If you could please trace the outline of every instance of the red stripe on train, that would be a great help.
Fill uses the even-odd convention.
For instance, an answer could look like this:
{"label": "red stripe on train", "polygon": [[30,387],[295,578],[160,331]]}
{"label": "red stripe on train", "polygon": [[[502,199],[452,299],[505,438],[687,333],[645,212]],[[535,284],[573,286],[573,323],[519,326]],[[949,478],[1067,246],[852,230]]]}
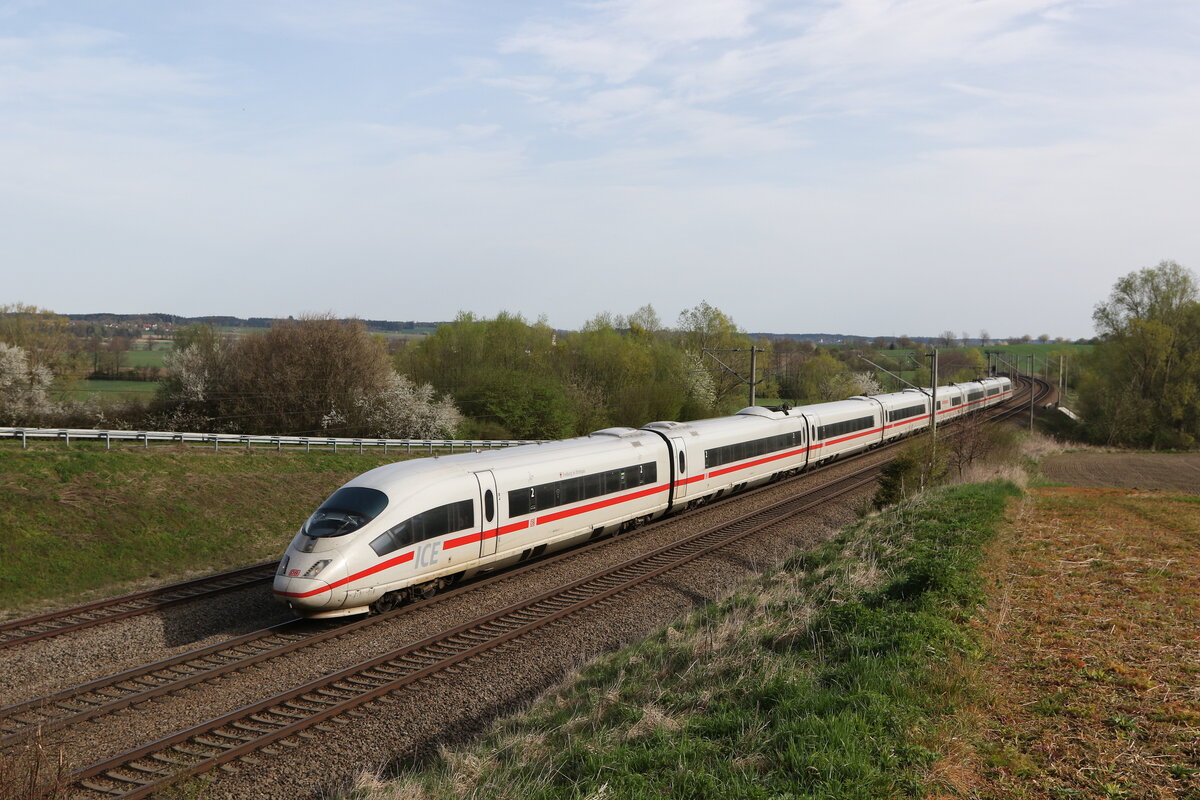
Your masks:
{"label": "red stripe on train", "polygon": [[380,563],[372,567],[320,588],[298,593],[274,591],[275,594],[287,597],[305,598],[338,588],[351,582],[412,560],[414,556],[414,552],[410,551],[399,556]]}

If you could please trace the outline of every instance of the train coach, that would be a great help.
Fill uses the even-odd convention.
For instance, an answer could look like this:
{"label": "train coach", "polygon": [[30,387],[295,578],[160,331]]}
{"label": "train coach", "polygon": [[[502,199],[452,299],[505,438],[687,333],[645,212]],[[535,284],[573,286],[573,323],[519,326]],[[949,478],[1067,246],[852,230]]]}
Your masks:
{"label": "train coach", "polygon": [[[792,408],[747,407],[733,416],[687,422],[652,422],[641,428],[610,428],[582,437],[483,453],[468,453],[395,463],[366,472],[339,488],[306,520],[283,555],[272,592],[305,617],[331,617],[387,610],[478,573],[497,569],[628,528],[670,513],[908,435],[928,425],[932,400],[924,390],[910,390]],[[937,388],[938,420],[953,418],[1011,397],[1011,382],[1002,377]]]}

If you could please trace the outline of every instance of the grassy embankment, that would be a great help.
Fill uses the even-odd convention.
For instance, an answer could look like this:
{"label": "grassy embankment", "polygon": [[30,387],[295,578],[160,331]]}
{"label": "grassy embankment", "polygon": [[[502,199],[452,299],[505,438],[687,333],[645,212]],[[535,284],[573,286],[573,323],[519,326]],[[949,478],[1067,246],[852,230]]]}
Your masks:
{"label": "grassy embankment", "polygon": [[341,483],[375,466],[397,460],[395,456],[350,453],[250,451],[219,452],[162,446],[104,451],[102,444],[51,445],[21,450],[18,444],[2,443],[0,447],[0,609],[7,617],[47,601],[62,604],[89,594],[116,594],[147,578],[155,585],[191,573],[216,571],[278,557],[304,518]]}
{"label": "grassy embankment", "polygon": [[852,527],[828,544],[801,557],[757,583],[620,653],[599,659],[575,682],[548,695],[525,714],[501,723],[478,743],[406,772],[397,783],[359,787],[354,797],[480,797],[765,798],[770,797],[871,798],[917,793],[938,752],[941,732],[937,721],[955,708],[964,689],[956,664],[974,655],[978,643],[963,624],[984,597],[979,564],[1017,489],[1007,482],[944,489]]}

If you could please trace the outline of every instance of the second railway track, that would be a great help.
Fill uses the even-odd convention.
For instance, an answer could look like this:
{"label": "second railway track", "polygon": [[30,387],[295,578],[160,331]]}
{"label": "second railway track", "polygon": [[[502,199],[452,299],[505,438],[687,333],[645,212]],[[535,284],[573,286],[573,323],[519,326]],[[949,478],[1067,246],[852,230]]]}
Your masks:
{"label": "second railway track", "polygon": [[28,643],[85,629],[101,624],[164,609],[187,601],[219,595],[271,580],[278,562],[271,561],[140,592],[133,593],[39,615],[0,623],[0,649]]}

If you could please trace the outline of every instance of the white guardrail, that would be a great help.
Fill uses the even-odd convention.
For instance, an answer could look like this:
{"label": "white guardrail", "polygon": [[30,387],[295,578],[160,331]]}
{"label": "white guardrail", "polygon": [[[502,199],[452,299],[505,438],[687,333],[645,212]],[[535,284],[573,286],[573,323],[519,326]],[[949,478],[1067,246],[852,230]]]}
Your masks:
{"label": "white guardrail", "polygon": [[349,438],[306,436],[283,436],[84,429],[0,427],[0,438],[20,438],[23,448],[27,448],[29,440],[59,440],[69,445],[72,440],[87,440],[104,441],[108,450],[114,442],[132,441],[142,443],[146,448],[152,442],[211,444],[216,451],[222,445],[240,446],[249,449],[253,446],[272,447],[279,451],[282,447],[331,448],[335,453],[340,448],[355,448],[361,454],[368,448],[381,448],[385,454],[392,448],[409,453],[427,450],[431,455],[435,450],[464,451],[503,448],[534,443],[528,440],[471,440],[425,439]]}

